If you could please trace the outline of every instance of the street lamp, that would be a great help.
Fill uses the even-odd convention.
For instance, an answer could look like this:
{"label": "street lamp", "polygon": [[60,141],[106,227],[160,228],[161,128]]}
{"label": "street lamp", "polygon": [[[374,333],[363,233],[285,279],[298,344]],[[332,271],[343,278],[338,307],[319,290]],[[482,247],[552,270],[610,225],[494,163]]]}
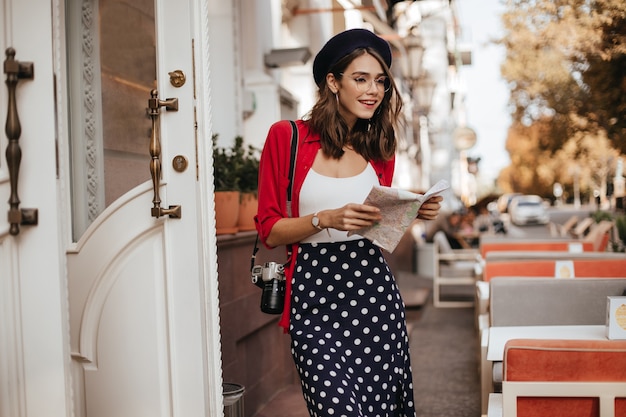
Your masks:
{"label": "street lamp", "polygon": [[435,80],[427,73],[425,73],[415,81],[413,88],[413,97],[417,104],[418,114],[425,116],[429,114],[436,85]]}
{"label": "street lamp", "polygon": [[437,83],[426,73],[425,73],[413,83],[412,96],[417,111],[416,114],[418,122],[419,134],[417,141],[419,143],[421,178],[421,189],[430,189],[431,158],[432,153],[430,144],[428,115],[430,111],[434,92]]}
{"label": "street lamp", "polygon": [[422,75],[422,62],[425,49],[423,45],[423,40],[421,35],[417,26],[413,26],[409,30],[407,35],[404,40],[406,47],[406,54],[404,58],[402,72],[404,77],[408,82],[409,86],[412,91],[416,82]]}
{"label": "street lamp", "polygon": [[[461,200],[467,205],[472,205],[476,203],[475,182],[474,173],[470,172],[470,164],[473,160],[467,157],[467,151],[475,145],[477,141],[477,136],[474,130],[466,126],[458,126],[453,133],[453,141],[455,149],[459,152],[459,165],[458,176]],[[479,158],[474,162],[477,164]]]}
{"label": "street lamp", "polygon": [[425,49],[418,25],[413,25],[408,30],[404,40],[405,52],[401,61],[401,67],[402,75],[409,88],[412,104],[412,128],[413,142],[409,147],[408,155],[412,159],[420,154],[420,167],[419,184],[414,184],[424,190],[430,188],[430,167],[431,153],[428,128],[428,114],[430,110],[436,82],[423,70],[423,60]]}

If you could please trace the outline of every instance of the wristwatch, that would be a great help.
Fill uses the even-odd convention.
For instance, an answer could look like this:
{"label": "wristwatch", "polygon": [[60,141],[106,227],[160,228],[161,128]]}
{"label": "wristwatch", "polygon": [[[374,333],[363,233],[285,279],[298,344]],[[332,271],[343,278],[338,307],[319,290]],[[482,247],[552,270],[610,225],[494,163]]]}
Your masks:
{"label": "wristwatch", "polygon": [[317,229],[321,231],[324,230],[320,225],[320,220],[318,216],[318,213],[320,212],[315,212],[317,213],[314,213],[312,218],[311,221],[312,225]]}

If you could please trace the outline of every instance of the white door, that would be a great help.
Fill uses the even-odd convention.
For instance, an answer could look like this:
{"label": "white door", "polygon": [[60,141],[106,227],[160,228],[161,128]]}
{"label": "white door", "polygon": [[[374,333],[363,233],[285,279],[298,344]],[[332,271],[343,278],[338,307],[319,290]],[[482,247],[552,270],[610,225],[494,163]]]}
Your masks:
{"label": "white door", "polygon": [[[68,381],[65,363],[69,355],[64,319],[63,288],[59,271],[63,268],[62,249],[57,238],[59,209],[56,188],[55,138],[52,60],[49,41],[47,51],[37,37],[31,35],[33,31],[51,33],[50,5],[39,8],[15,0],[10,1],[2,0],[0,4],[0,47],[4,63],[0,88],[0,126],[8,126],[0,135],[0,397],[0,413],[1,417],[49,415],[52,410],[62,416],[70,415],[66,396]],[[23,209],[37,209],[38,221],[36,226],[22,226],[15,215],[12,228],[8,221],[9,199],[21,203],[13,211],[20,214]],[[11,88],[14,102],[9,106],[8,78],[15,78]],[[26,71],[19,71],[19,67],[27,68],[32,63],[35,77],[26,77]],[[8,62],[6,53],[9,46],[14,48],[13,62]],[[11,185],[11,171],[18,173],[17,179],[17,187]],[[16,61],[20,62],[17,72],[5,73],[8,68],[15,67]],[[9,141],[7,134],[14,141],[8,153]]]}
{"label": "white door", "polygon": [[[18,113],[21,129],[18,141],[14,131],[1,136],[2,153],[10,145],[12,156],[19,142],[21,155],[17,187],[12,186],[17,157],[0,159],[0,205],[18,195],[26,219],[37,208],[37,225],[10,226],[0,211],[0,417],[17,416],[216,416],[222,413],[219,329],[212,191],[209,102],[206,13],[200,0],[132,0],[0,0],[1,43],[3,50],[14,47],[16,61],[33,63],[34,76],[19,79],[13,95],[9,86],[0,93],[0,115]],[[14,95],[17,106],[8,104]]]}

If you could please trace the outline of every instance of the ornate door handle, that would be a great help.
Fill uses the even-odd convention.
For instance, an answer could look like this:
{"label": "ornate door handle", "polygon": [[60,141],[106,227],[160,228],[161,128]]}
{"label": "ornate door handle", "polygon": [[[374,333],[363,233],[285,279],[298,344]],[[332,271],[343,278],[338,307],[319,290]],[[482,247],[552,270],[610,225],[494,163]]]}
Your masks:
{"label": "ornate door handle", "polygon": [[171,218],[181,218],[181,206],[179,205],[162,208],[159,193],[161,173],[161,163],[160,159],[161,151],[159,123],[160,109],[162,107],[169,111],[178,111],[178,98],[171,98],[164,100],[158,99],[158,90],[151,90],[151,97],[148,101],[148,113],[152,120],[152,127],[150,143],[150,156],[151,154],[150,170],[153,183],[154,198],[153,199],[153,206],[151,210],[151,215],[157,218],[167,215]]}
{"label": "ornate door handle", "polygon": [[19,208],[20,202],[18,194],[18,177],[21,160],[22,155],[19,140],[21,133],[21,127],[18,114],[16,100],[16,87],[19,79],[33,80],[34,76],[34,64],[31,62],[20,62],[15,60],[15,49],[11,48],[6,48],[6,58],[4,62],[4,72],[6,75],[6,83],[8,90],[8,105],[7,118],[5,128],[6,135],[8,139],[8,144],[6,150],[6,157],[9,174],[11,191],[9,201],[8,221],[10,224],[10,235],[18,235],[20,230],[19,225],[37,225],[38,221],[38,209],[31,209]]}

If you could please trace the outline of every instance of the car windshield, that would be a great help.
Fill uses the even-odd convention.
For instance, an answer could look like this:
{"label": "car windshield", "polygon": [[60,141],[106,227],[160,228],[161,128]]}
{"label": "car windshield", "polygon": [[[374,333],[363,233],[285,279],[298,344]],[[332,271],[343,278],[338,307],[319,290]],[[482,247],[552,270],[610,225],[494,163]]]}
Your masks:
{"label": "car windshield", "polygon": [[540,205],[540,203],[536,201],[520,201],[518,204],[518,206],[536,206]]}

